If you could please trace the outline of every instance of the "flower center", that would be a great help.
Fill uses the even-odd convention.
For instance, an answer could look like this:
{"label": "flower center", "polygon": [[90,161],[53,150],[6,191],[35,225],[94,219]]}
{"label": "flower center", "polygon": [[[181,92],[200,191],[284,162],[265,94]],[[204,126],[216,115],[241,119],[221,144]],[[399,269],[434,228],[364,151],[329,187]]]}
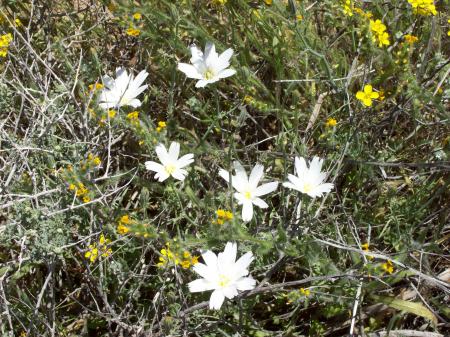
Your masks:
{"label": "flower center", "polygon": [[169,164],[164,167],[166,172],[170,175],[172,175],[172,174],[175,170],[176,169],[175,165],[171,164]]}
{"label": "flower center", "polygon": [[213,78],[214,76],[214,74],[212,70],[208,69],[207,70],[204,74],[204,78],[207,80],[209,80]]}
{"label": "flower center", "polygon": [[226,276],[222,274],[219,275],[218,283],[219,287],[223,288],[228,286],[230,282],[230,279]]}
{"label": "flower center", "polygon": [[246,191],[245,193],[244,191],[244,197],[245,199],[250,200],[252,199],[252,196],[250,191]]}
{"label": "flower center", "polygon": [[307,193],[312,191],[313,187],[313,185],[309,183],[304,183],[303,190]]}

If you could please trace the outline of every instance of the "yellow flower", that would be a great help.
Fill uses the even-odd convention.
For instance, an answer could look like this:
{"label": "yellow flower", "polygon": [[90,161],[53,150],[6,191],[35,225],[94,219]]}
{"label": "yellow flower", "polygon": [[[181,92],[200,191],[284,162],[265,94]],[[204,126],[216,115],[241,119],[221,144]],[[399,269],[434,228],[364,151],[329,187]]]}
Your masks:
{"label": "yellow flower", "polygon": [[117,112],[114,110],[109,110],[108,112],[108,116],[111,118],[114,118],[115,117]]}
{"label": "yellow flower", "polygon": [[225,216],[225,210],[221,209],[218,209],[216,212],[217,216],[220,218],[224,218]]}
{"label": "yellow flower", "polygon": [[311,294],[310,290],[309,289],[301,288],[300,287],[299,291],[301,294],[307,297]]}
{"label": "yellow flower", "polygon": [[193,256],[191,260],[191,264],[194,265],[196,265],[198,262],[199,256]]}
{"label": "yellow flower", "polygon": [[386,263],[383,263],[382,265],[382,269],[389,274],[392,274],[394,270],[394,265],[393,267],[392,261],[388,260],[387,259]]}
{"label": "yellow flower", "polygon": [[256,17],[254,18],[261,19],[262,16],[261,15],[260,11],[255,9],[253,11],[252,9],[252,14]]}
{"label": "yellow flower", "polygon": [[225,222],[233,219],[233,214],[232,212],[221,209],[219,209],[216,211],[217,217],[216,223],[220,225],[224,224]]}
{"label": "yellow flower", "polygon": [[160,132],[167,126],[165,121],[160,121],[159,120],[158,125],[156,129],[157,132]]}
{"label": "yellow flower", "polygon": [[138,111],[135,111],[131,112],[127,114],[127,118],[132,121],[134,121],[138,120],[139,116],[139,112]]}
{"label": "yellow flower", "polygon": [[75,190],[76,188],[76,187],[72,182],[69,186],[69,190]]}
{"label": "yellow flower", "polygon": [[135,28],[129,28],[128,30],[127,28],[126,34],[130,36],[136,37],[140,35],[140,30]]}
{"label": "yellow flower", "polygon": [[83,196],[83,202],[86,203],[90,202],[91,200],[89,196]]}
{"label": "yellow flower", "polygon": [[117,227],[117,232],[122,235],[126,234],[128,233],[130,229],[126,226],[120,223],[119,223]]}
{"label": "yellow flower", "polygon": [[142,14],[138,12],[137,12],[133,14],[133,18],[136,20],[140,20],[142,18]]}
{"label": "yellow flower", "polygon": [[418,37],[413,35],[407,34],[404,37],[404,39],[407,43],[412,44],[418,41]]}
{"label": "yellow flower", "polygon": [[325,124],[328,127],[333,127],[337,125],[337,120],[333,118],[328,118]]}
{"label": "yellow flower", "polygon": [[345,0],[345,3],[343,5],[343,12],[348,16],[353,16],[353,4],[351,0]]}
{"label": "yellow flower", "polygon": [[104,85],[101,83],[97,83],[93,84],[90,84],[88,87],[88,88],[90,91],[94,91],[99,90],[104,88]]}
{"label": "yellow flower", "polygon": [[[369,252],[369,243],[365,243],[361,245],[363,251],[368,252]],[[368,260],[373,260],[374,257],[369,255],[366,255],[366,256]]]}
{"label": "yellow flower", "polygon": [[303,20],[303,16],[299,14],[297,15],[296,16],[297,21],[302,21]]}
{"label": "yellow flower", "polygon": [[371,30],[376,33],[380,34],[384,32],[386,30],[386,26],[382,23],[380,19],[376,19],[378,20],[370,20],[370,21],[369,25]]}
{"label": "yellow flower", "polygon": [[389,45],[390,43],[389,38],[389,34],[387,32],[383,32],[383,33],[377,35],[379,47],[382,47],[384,45]]}
{"label": "yellow flower", "polygon": [[408,2],[412,5],[413,9],[413,12],[416,14],[428,16],[429,15],[436,15],[437,11],[435,6],[433,0],[408,0]]}
{"label": "yellow flower", "polygon": [[91,263],[95,262],[98,256],[98,250],[95,246],[95,243],[94,245],[90,245],[89,248],[90,250],[85,253],[85,257],[89,259]]}
{"label": "yellow flower", "polygon": [[222,6],[226,4],[227,2],[227,0],[212,0],[212,4],[215,5],[220,5]]}
{"label": "yellow flower", "polygon": [[356,98],[360,100],[364,105],[368,107],[372,106],[372,101],[373,99],[377,99],[379,96],[380,95],[376,92],[373,92],[373,89],[371,85],[365,85],[363,91],[358,91],[356,95]]}
{"label": "yellow flower", "polygon": [[17,17],[14,21],[16,27],[20,27],[23,26],[23,25],[20,19],[18,18]]}
{"label": "yellow flower", "polygon": [[12,40],[12,36],[11,33],[7,33],[7,34],[0,36],[0,57],[6,57],[8,52],[8,48]]}
{"label": "yellow flower", "polygon": [[183,260],[181,263],[182,268],[185,269],[189,269],[190,265],[191,267],[191,262],[188,260]]}
{"label": "yellow flower", "polygon": [[274,1],[270,0],[264,0],[265,4],[268,5],[272,5],[272,2]]}

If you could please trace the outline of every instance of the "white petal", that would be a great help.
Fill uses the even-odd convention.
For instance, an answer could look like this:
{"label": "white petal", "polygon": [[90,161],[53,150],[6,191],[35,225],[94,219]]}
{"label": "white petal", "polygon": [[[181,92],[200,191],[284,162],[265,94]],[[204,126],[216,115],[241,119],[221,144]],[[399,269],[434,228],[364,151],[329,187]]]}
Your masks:
{"label": "white petal", "polygon": [[252,203],[257,206],[261,208],[267,208],[269,207],[267,203],[263,200],[259,198],[256,198],[252,200]]}
{"label": "white petal", "polygon": [[267,183],[257,187],[254,193],[255,196],[260,196],[268,194],[276,190],[278,186],[278,182],[270,182],[272,183]]}
{"label": "white petal", "polygon": [[211,268],[206,265],[202,263],[198,263],[193,266],[193,271],[195,272],[205,279],[210,281],[214,279],[216,275],[214,274],[218,271],[217,270],[216,268]]}
{"label": "white petal", "polygon": [[250,277],[245,277],[240,279],[236,282],[236,286],[238,290],[243,291],[254,289],[256,285],[256,280]]}
{"label": "white petal", "polygon": [[227,243],[223,252],[218,254],[218,267],[220,268],[225,265],[227,266],[232,265],[234,264],[236,260],[237,250],[237,243],[228,242]]}
{"label": "white petal", "polygon": [[199,73],[199,72],[196,67],[195,67],[192,65],[184,63],[179,63],[177,68],[184,73],[187,77],[195,79],[199,79],[199,80],[203,79],[203,74]]}
{"label": "white petal", "polygon": [[206,80],[201,80],[197,82],[195,86],[197,88],[202,88],[206,86],[207,84],[211,83],[210,81]]}
{"label": "white petal", "polygon": [[209,250],[201,254],[207,266],[211,268],[217,268],[217,256],[213,252]]}
{"label": "white petal", "polygon": [[322,167],[323,159],[321,159],[318,157],[313,157],[312,161],[311,161],[309,166],[309,170],[315,173],[320,173]]}
{"label": "white petal", "polygon": [[129,105],[135,108],[140,107],[142,104],[140,100],[136,99],[132,99],[126,104],[125,104],[121,106]]}
{"label": "white petal", "polygon": [[221,290],[226,298],[231,299],[238,295],[238,291],[237,290],[236,285],[233,284]]}
{"label": "white petal", "polygon": [[251,220],[253,216],[253,205],[251,201],[247,201],[243,203],[242,214],[242,220],[245,222],[247,222]]}
{"label": "white petal", "polygon": [[187,173],[187,171],[183,169],[177,169],[173,172],[171,173],[172,177],[183,182],[186,177]]}
{"label": "white petal", "polygon": [[325,193],[329,193],[333,188],[335,186],[331,183],[326,183],[318,186],[310,192],[307,194],[310,195],[312,197],[323,197],[321,196]]}
{"label": "white petal", "polygon": [[170,156],[171,161],[175,161],[174,162],[178,160],[180,149],[180,144],[177,142],[172,142],[170,145],[168,152],[169,158]]}
{"label": "white petal", "polygon": [[170,162],[170,158],[168,153],[167,150],[163,144],[159,144],[155,147],[155,151],[162,165],[166,165]]}
{"label": "white petal", "polygon": [[250,264],[254,259],[252,252],[248,252],[242,256],[236,261],[235,266],[235,270],[242,276],[244,276],[248,274],[248,270],[247,270]]}
{"label": "white petal", "polygon": [[230,49],[225,50],[218,58],[216,69],[220,71],[226,68],[230,65],[229,61],[233,54],[233,49],[230,48]]}
{"label": "white petal", "polygon": [[191,56],[190,62],[192,63],[196,63],[196,62],[204,60],[203,59],[203,52],[194,44],[190,46]]}
{"label": "white petal", "polygon": [[194,155],[192,154],[186,154],[178,159],[177,163],[177,167],[182,168],[183,168],[189,165],[194,162]]}
{"label": "white petal", "polygon": [[198,279],[189,283],[188,285],[190,292],[201,292],[210,290],[214,289],[213,285],[211,283],[204,279]]}
{"label": "white petal", "polygon": [[264,174],[264,166],[260,164],[256,164],[252,170],[249,177],[249,183],[252,188],[255,189]]}
{"label": "white petal", "polygon": [[214,64],[217,64],[218,59],[218,55],[215,49],[215,45],[211,42],[207,42],[206,47],[205,45],[204,60],[205,64],[206,62],[207,67],[209,67],[213,68]]}
{"label": "white petal", "polygon": [[[128,89],[134,92],[136,92],[148,76],[150,74],[144,70],[142,70],[130,84]],[[146,87],[147,89],[147,85],[140,87],[143,88],[144,86],[144,91]],[[143,91],[142,89],[139,93]],[[137,93],[136,96],[138,95]]]}
{"label": "white petal", "polygon": [[230,174],[229,172],[223,169],[220,169],[219,172],[219,176],[220,176],[227,182],[229,182]]}
{"label": "white petal", "polygon": [[298,187],[290,182],[284,182],[282,185],[287,188],[292,189],[299,191]]}
{"label": "white petal", "polygon": [[144,163],[147,170],[157,172],[161,172],[159,171],[164,170],[164,167],[160,164],[153,161],[147,161]]}
{"label": "white petal", "polygon": [[220,290],[216,290],[214,291],[213,291],[210,298],[209,307],[211,309],[219,310],[221,307],[223,303],[225,298],[223,292]]}
{"label": "white petal", "polygon": [[159,182],[163,182],[164,181],[171,176],[164,170],[162,170],[156,174],[155,177],[156,178],[157,178]]}
{"label": "white petal", "polygon": [[304,158],[302,157],[295,157],[295,168],[296,172],[299,177],[303,177],[307,172],[308,170],[306,162]]}
{"label": "white petal", "polygon": [[229,77],[234,75],[237,72],[233,69],[226,69],[221,71],[217,74],[218,79],[219,78],[220,79]]}

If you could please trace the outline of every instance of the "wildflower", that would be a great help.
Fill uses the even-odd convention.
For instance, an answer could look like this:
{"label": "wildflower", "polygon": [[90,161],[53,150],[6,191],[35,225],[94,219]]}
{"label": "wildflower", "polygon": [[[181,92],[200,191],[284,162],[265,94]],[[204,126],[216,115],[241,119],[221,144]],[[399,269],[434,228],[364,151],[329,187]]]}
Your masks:
{"label": "wildflower", "polygon": [[130,230],[129,226],[132,222],[129,217],[128,215],[124,215],[118,220],[117,232],[122,235],[127,234]]}
{"label": "wildflower", "polygon": [[86,195],[82,197],[82,199],[84,203],[87,203],[91,201],[90,197]]}
{"label": "wildflower", "polygon": [[236,261],[237,249],[236,243],[227,242],[224,251],[217,256],[213,252],[208,250],[202,254],[205,264],[199,263],[194,266],[193,270],[202,277],[188,284],[190,292],[200,292],[214,290],[211,295],[208,308],[217,310],[221,308],[225,298],[231,299],[238,295],[238,291],[252,290],[255,286],[257,282],[251,277],[245,277],[249,274],[248,267],[254,258],[252,252],[248,252]]}
{"label": "wildflower", "polygon": [[386,29],[386,26],[382,23],[380,19],[376,19],[378,20],[370,20],[370,24],[369,25],[371,30],[376,33],[379,34],[383,33]]}
{"label": "wildflower", "polygon": [[[362,250],[365,252],[369,252],[369,243],[365,243],[361,245]],[[374,258],[374,257],[370,255],[366,255],[367,259],[369,260],[373,260]]]}
{"label": "wildflower", "polygon": [[176,179],[182,181],[184,180],[187,173],[183,168],[189,165],[194,162],[194,154],[187,154],[179,158],[178,158],[180,150],[180,144],[176,142],[172,142],[169,148],[169,152],[163,144],[158,144],[155,149],[156,152],[161,164],[157,163],[153,161],[149,161],[145,162],[145,166],[147,170],[156,172],[155,179],[158,179],[159,182],[162,182],[171,176]]}
{"label": "wildflower", "polygon": [[126,34],[133,37],[136,37],[140,35],[140,30],[135,28],[129,28],[126,30]]}
{"label": "wildflower", "polygon": [[109,246],[111,242],[110,239],[106,239],[104,235],[105,234],[101,234],[98,243],[96,242],[92,243],[94,244],[89,245],[89,250],[85,253],[85,257],[89,259],[91,263],[95,262],[99,255],[99,253],[101,257],[107,257],[111,255],[112,254],[112,250]]}
{"label": "wildflower", "polygon": [[297,21],[302,21],[303,20],[303,16],[299,14],[297,15],[296,16]]}
{"label": "wildflower", "polygon": [[184,269],[188,269],[192,266],[197,265],[199,256],[193,256],[189,251],[184,251],[181,257],[179,253],[175,252],[170,249],[170,243],[166,243],[166,248],[161,249],[160,252],[162,256],[159,257],[159,261],[157,264],[158,267],[162,267],[168,265],[166,264],[172,263],[175,265],[180,265]]}
{"label": "wildflower", "polygon": [[7,56],[9,46],[13,38],[11,33],[6,33],[8,34],[1,35],[0,38],[0,57],[6,57],[6,54]]}
{"label": "wildflower", "polygon": [[288,174],[288,178],[289,182],[284,182],[282,186],[293,189],[308,195],[313,198],[320,197],[325,193],[329,193],[334,186],[332,183],[324,183],[326,176],[326,172],[321,172],[323,160],[315,156],[309,164],[309,169],[306,162],[303,157],[295,157],[295,171],[297,175]]}
{"label": "wildflower", "polygon": [[437,11],[435,6],[433,0],[408,0],[408,2],[412,5],[413,11],[416,14],[427,16],[429,15],[433,15],[433,16],[437,14]]}
{"label": "wildflower", "polygon": [[348,16],[353,16],[353,5],[351,0],[345,0],[345,3],[343,5],[343,12]]}
{"label": "wildflower", "polygon": [[162,121],[160,121],[159,120],[158,125],[156,129],[157,132],[161,132],[165,127],[166,129],[167,124],[166,126],[166,122]]}
{"label": "wildflower", "polygon": [[97,156],[92,155],[94,154],[89,153],[88,156],[88,162],[90,162],[96,166],[102,165],[101,164],[101,159]]}
{"label": "wildflower", "polygon": [[[238,203],[243,205],[242,212],[242,217],[243,221],[247,222],[251,220],[253,216],[253,204],[261,208],[268,208],[268,204],[258,197],[271,193],[276,190],[279,182],[272,182],[264,184],[258,187],[259,182],[264,174],[264,166],[260,164],[256,164],[252,170],[249,178],[246,172],[242,165],[237,161],[234,162],[235,175],[231,176],[231,181],[232,185],[237,192],[233,195],[238,201]],[[227,170],[220,169],[219,174],[224,180],[230,183],[230,174]]]}
{"label": "wildflower", "polygon": [[272,5],[273,0],[264,0],[265,4],[268,5]]}
{"label": "wildflower", "polygon": [[90,84],[88,87],[89,91],[93,91],[100,90],[104,88],[104,85],[101,83],[96,83],[94,84]]}
{"label": "wildflower", "polygon": [[227,0],[213,0],[212,3],[214,5],[219,5],[224,6],[227,2]]}
{"label": "wildflower", "polygon": [[375,92],[373,92],[373,87],[370,85],[365,85],[363,91],[358,91],[356,95],[356,98],[360,100],[364,105],[368,107],[372,106],[372,100],[375,99],[379,98],[379,93]]}
{"label": "wildflower", "polygon": [[381,265],[382,269],[389,274],[392,274],[394,270],[394,265],[393,267],[392,261],[388,260],[386,262]]}
{"label": "wildflower", "polygon": [[142,14],[138,12],[137,12],[133,14],[133,18],[136,20],[140,20],[142,18]]}
{"label": "wildflower", "polygon": [[404,34],[404,39],[407,43],[412,44],[418,41],[418,37],[413,35],[407,34],[405,36]]}
{"label": "wildflower", "polygon": [[221,79],[229,77],[235,74],[237,72],[232,69],[227,69],[230,65],[229,61],[233,54],[233,49],[228,49],[219,56],[216,51],[214,43],[208,42],[206,45],[204,53],[194,45],[191,45],[190,49],[192,57],[189,61],[193,64],[181,63],[178,64],[178,70],[182,71],[187,77],[199,80],[195,85],[197,88],[204,87],[208,84],[216,82]]}
{"label": "wildflower", "polygon": [[20,27],[24,25],[23,24],[19,18],[16,18],[14,21],[16,27]]}
{"label": "wildflower", "polygon": [[103,89],[99,98],[100,104],[99,104],[103,109],[116,108],[129,105],[135,108],[141,106],[141,101],[135,98],[140,94],[149,86],[147,85],[140,86],[149,74],[143,69],[135,78],[130,73],[130,76],[124,68],[116,68],[116,80],[106,75],[102,78],[105,88]]}
{"label": "wildflower", "polygon": [[114,110],[109,110],[108,113],[109,118],[112,118],[110,119],[114,118],[117,112]]}
{"label": "wildflower", "polygon": [[379,47],[381,47],[384,45],[388,45],[390,44],[389,35],[386,31],[386,26],[381,22],[382,21],[378,19],[376,20],[370,20],[370,28],[375,35],[373,38],[375,42],[376,41],[378,40]]}
{"label": "wildflower", "polygon": [[127,114],[127,118],[131,124],[135,126],[139,126],[139,113],[138,111],[134,111]]}
{"label": "wildflower", "polygon": [[306,297],[310,296],[311,293],[309,289],[301,288],[299,290],[300,294],[305,296]]}
{"label": "wildflower", "polygon": [[333,118],[328,118],[325,124],[328,127],[333,127],[337,125],[337,120]]}
{"label": "wildflower", "polygon": [[233,214],[232,212],[221,209],[219,209],[216,211],[217,217],[216,223],[220,225],[224,224],[225,222],[233,219]]}

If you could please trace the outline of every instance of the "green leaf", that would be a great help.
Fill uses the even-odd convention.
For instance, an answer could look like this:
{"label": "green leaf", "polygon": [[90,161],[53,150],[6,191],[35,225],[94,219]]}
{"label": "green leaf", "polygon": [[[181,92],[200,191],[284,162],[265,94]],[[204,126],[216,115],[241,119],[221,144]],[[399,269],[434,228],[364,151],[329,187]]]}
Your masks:
{"label": "green leaf", "polygon": [[383,296],[371,295],[371,298],[379,302],[387,305],[392,308],[414,314],[425,318],[430,320],[435,324],[437,324],[437,319],[435,315],[427,308],[423,304],[416,302],[411,302],[399,299],[393,297]]}

